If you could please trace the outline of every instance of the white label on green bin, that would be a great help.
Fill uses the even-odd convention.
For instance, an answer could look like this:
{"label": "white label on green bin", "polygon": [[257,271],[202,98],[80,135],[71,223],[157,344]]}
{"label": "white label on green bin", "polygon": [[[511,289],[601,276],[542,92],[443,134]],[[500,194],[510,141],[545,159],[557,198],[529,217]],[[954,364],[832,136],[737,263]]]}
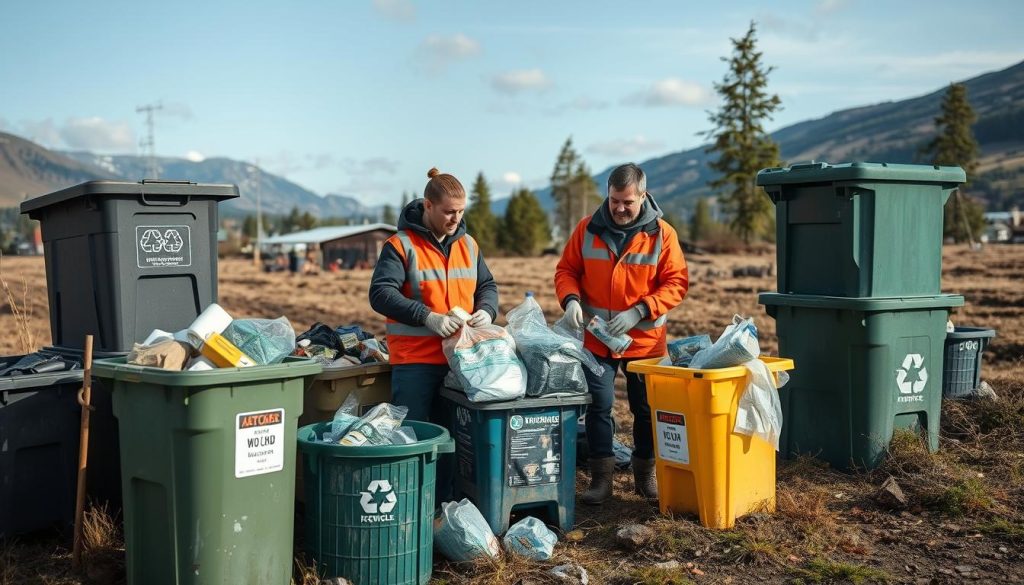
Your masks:
{"label": "white label on green bin", "polygon": [[190,227],[185,225],[143,226],[136,226],[137,264],[139,268],[186,267],[191,266],[191,248]]}
{"label": "white label on green bin", "polygon": [[663,460],[685,464],[689,464],[689,458],[688,443],[685,418],[682,413],[656,411],[656,423],[658,455]]}
{"label": "white label on green bin", "polygon": [[392,513],[398,501],[390,480],[384,479],[370,481],[365,490],[361,491],[360,505],[364,513],[360,517],[360,523],[385,523],[394,522],[395,517]]}
{"label": "white label on green bin", "polygon": [[240,478],[280,471],[284,468],[285,428],[284,424],[285,416],[284,409],[269,410],[236,414],[235,478]]}
{"label": "white label on green bin", "polygon": [[923,392],[928,380],[928,372],[924,363],[924,357],[917,353],[908,353],[896,371],[896,381],[899,394],[896,402],[924,402]]}

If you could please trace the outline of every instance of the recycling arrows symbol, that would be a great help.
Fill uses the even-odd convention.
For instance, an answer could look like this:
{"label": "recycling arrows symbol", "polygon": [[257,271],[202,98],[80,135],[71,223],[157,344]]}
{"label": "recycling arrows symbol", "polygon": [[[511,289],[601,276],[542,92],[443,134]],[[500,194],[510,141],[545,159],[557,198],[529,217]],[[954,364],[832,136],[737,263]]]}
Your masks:
{"label": "recycling arrows symbol", "polygon": [[[391,512],[397,504],[397,497],[393,491],[389,480],[372,480],[365,491],[361,491],[360,505],[367,514],[386,514]],[[384,494],[384,501],[378,505],[375,497],[379,494]]]}
{"label": "recycling arrows symbol", "polygon": [[925,386],[928,380],[928,375],[927,370],[924,366],[924,359],[922,355],[914,353],[906,355],[902,363],[901,367],[897,369],[896,382],[901,394],[917,394],[923,392]]}

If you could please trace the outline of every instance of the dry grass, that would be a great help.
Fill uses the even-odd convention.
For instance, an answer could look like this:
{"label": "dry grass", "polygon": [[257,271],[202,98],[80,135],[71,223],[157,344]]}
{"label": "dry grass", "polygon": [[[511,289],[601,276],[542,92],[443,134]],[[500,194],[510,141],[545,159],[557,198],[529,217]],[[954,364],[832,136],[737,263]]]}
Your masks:
{"label": "dry grass", "polygon": [[35,341],[31,325],[33,321],[33,313],[32,298],[29,294],[29,287],[27,278],[23,276],[21,302],[19,303],[4,274],[3,265],[3,254],[0,252],[0,287],[3,291],[6,302],[15,322],[14,330],[17,336],[21,354],[27,354],[36,350]]}
{"label": "dry grass", "polygon": [[863,565],[841,562],[818,558],[810,561],[803,566],[792,570],[793,584],[816,583],[850,583],[856,585],[863,583],[888,583],[893,581],[893,577],[884,571]]}
{"label": "dry grass", "polygon": [[292,585],[319,585],[322,577],[318,571],[315,562],[308,560],[304,554],[300,554],[294,558],[294,565]]}

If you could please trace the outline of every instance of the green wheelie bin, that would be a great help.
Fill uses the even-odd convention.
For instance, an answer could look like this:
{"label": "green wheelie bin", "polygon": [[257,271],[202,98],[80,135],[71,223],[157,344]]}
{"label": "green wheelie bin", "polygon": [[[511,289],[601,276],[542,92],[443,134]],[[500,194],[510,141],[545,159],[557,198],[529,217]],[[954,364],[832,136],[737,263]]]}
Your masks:
{"label": "green wheelie bin", "polygon": [[170,371],[125,364],[125,358],[96,360],[93,375],[110,380],[113,390],[113,411],[119,422],[128,585],[186,585],[215,584],[289,585],[293,560],[294,488],[297,420],[301,412],[304,387],[322,368],[312,360],[288,357],[282,364],[192,372]]}
{"label": "green wheelie bin", "polygon": [[931,450],[937,450],[941,402],[946,325],[949,309],[963,305],[964,297],[957,295],[885,298],[852,298],[770,293],[761,293],[758,300],[777,323],[780,355],[791,356],[801,366],[792,372],[790,382],[779,389],[784,421],[780,444],[781,457],[804,453],[813,455],[840,469],[873,468],[882,461],[895,428],[912,428],[926,437]]}
{"label": "green wheelie bin", "polygon": [[[757,184],[763,187],[776,206],[777,290],[781,293],[851,297],[877,297],[924,296],[940,294],[943,217],[943,207],[951,192],[966,180],[965,172],[959,167],[858,162],[835,165],[818,162],[761,170],[757,176]],[[784,353],[797,359],[802,368],[805,363],[798,355]]]}

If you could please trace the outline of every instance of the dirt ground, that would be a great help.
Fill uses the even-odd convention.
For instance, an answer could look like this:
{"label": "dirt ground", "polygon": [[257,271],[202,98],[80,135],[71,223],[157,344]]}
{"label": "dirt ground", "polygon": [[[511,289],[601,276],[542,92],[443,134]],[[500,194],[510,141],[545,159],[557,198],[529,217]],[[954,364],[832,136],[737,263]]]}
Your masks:
{"label": "dirt ground", "polygon": [[[514,559],[458,567],[436,557],[433,584],[491,583],[522,584],[558,582],[546,572],[557,564],[578,563],[588,570],[591,583],[895,583],[1024,582],[1024,285],[1024,246],[989,246],[979,251],[949,246],[944,251],[943,291],[964,294],[967,303],[951,317],[959,325],[995,328],[999,332],[984,354],[983,378],[991,384],[1000,399],[943,403],[941,452],[930,455],[912,435],[896,437],[887,463],[873,473],[838,473],[808,458],[778,463],[777,512],[748,515],[732,531],[708,531],[692,518],[667,518],[632,494],[632,474],[617,473],[615,501],[596,508],[577,506],[576,530],[561,536],[554,559],[541,564]],[[260,273],[247,260],[227,259],[220,264],[219,301],[234,317],[288,317],[299,332],[318,320],[332,325],[358,324],[375,333],[383,333],[383,321],[367,306],[368,270],[300,277]],[[776,354],[775,323],[756,302],[756,292],[775,290],[774,276],[734,276],[734,269],[774,264],[774,253],[755,255],[690,255],[691,289],[683,305],[669,316],[669,338],[707,332],[715,336],[734,314],[753,315],[759,328],[763,352]],[[0,542],[0,585],[20,583],[74,584],[119,582],[124,579],[115,520],[113,527],[98,528],[83,576],[71,572],[67,536],[46,534]],[[41,258],[4,257],[0,270],[19,312],[0,296],[0,355],[16,355],[49,343],[44,264]],[[495,258],[488,261],[500,286],[502,312],[516,306],[526,291],[533,291],[551,320],[560,316],[551,281],[557,257],[533,258]],[[632,522],[653,528],[653,538],[630,549],[616,542],[615,531]],[[906,505],[881,504],[875,495],[888,477],[894,478],[906,496]],[[624,406],[618,405],[619,440],[630,443],[631,418]],[[296,568],[296,583],[316,583],[316,579]],[[589,477],[581,469],[577,483],[581,492]]]}

